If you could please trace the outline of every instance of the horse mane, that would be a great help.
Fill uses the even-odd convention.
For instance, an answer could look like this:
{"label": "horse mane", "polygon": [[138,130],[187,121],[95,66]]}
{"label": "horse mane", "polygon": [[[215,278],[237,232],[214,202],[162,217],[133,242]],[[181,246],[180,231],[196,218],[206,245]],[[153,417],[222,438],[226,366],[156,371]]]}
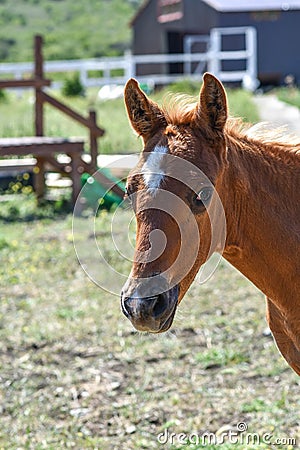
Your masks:
{"label": "horse mane", "polygon": [[246,136],[250,139],[259,141],[265,144],[270,144],[275,143],[281,145],[300,146],[300,138],[296,135],[289,132],[287,126],[283,126],[277,127],[267,122],[260,122],[255,125],[252,125],[246,132]]}
{"label": "horse mane", "polygon": [[286,126],[277,127],[267,122],[260,122],[254,125],[248,123],[244,123],[241,118],[229,118],[226,125],[225,131],[228,141],[241,148],[239,149],[259,148],[260,150],[265,156],[270,155],[287,163],[292,161],[298,166],[300,163],[300,138],[297,136],[289,132]]}

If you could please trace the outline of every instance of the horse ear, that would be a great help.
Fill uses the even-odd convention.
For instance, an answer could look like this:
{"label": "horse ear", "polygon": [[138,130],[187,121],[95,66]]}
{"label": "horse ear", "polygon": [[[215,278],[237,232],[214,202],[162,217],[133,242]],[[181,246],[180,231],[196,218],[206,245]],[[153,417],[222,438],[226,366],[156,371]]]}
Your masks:
{"label": "horse ear", "polygon": [[223,131],[227,118],[228,113],[226,93],[222,84],[216,77],[209,73],[205,73],[203,77],[203,84],[200,93],[200,106],[198,114],[197,113],[198,117],[205,121],[213,130],[219,131]]}
{"label": "horse ear", "polygon": [[148,98],[144,92],[140,89],[137,81],[132,78],[126,83],[124,94],[126,109],[132,126],[136,132],[144,138],[146,138],[158,128],[166,125],[166,120],[164,114],[157,104]]}

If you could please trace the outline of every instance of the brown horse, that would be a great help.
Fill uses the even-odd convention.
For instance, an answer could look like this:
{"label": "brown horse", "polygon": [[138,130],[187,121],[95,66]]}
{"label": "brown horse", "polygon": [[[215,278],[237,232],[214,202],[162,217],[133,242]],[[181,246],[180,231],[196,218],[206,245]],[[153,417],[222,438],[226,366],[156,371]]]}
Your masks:
{"label": "brown horse", "polygon": [[[300,375],[300,211],[299,206],[300,184],[300,143],[287,136],[285,144],[282,138],[260,130],[257,126],[252,128],[241,125],[241,121],[228,118],[227,99],[223,86],[213,75],[205,73],[199,103],[189,106],[181,101],[175,101],[168,107],[161,108],[143,93],[134,79],[129,80],[125,89],[125,101],[129,118],[134,129],[143,138],[144,146],[139,165],[129,175],[127,183],[127,194],[132,200],[137,222],[137,233],[135,255],[131,273],[121,293],[122,310],[138,330],[158,333],[165,331],[171,326],[176,309],[202,265],[213,252],[221,252],[224,257],[258,287],[267,297],[267,320],[279,349],[291,367]],[[224,227],[220,202],[224,209],[226,220],[226,236],[224,240]],[[170,162],[163,160],[168,156],[174,159]],[[183,160],[188,163],[188,167],[179,164]],[[180,167],[176,173],[176,160]]]}

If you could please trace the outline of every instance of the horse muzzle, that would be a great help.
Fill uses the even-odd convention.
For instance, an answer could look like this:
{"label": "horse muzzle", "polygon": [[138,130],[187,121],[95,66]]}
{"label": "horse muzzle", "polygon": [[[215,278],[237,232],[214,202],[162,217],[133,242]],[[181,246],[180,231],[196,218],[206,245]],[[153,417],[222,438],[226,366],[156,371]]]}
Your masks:
{"label": "horse muzzle", "polygon": [[129,295],[127,294],[125,289],[121,294],[121,307],[124,314],[131,322],[134,327],[139,331],[155,333],[159,333],[167,331],[172,325],[178,302],[178,297],[179,289],[177,285],[156,295],[139,295],[139,292],[144,292],[140,287]]}

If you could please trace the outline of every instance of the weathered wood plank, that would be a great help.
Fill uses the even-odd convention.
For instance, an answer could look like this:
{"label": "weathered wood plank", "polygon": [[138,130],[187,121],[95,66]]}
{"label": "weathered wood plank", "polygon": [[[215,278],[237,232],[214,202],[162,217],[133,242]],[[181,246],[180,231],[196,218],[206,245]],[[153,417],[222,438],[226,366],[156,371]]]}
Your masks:
{"label": "weathered wood plank", "polygon": [[7,79],[7,80],[3,79],[1,80],[0,81],[0,89],[9,88],[23,88],[21,87],[27,88],[25,87],[39,88],[46,87],[51,85],[51,80],[47,79],[25,79],[15,80],[17,79],[11,80]]}
{"label": "weathered wood plank", "polygon": [[82,140],[69,138],[67,139],[63,138],[51,137],[34,136],[32,137],[10,138],[0,138],[0,156],[7,156],[12,155],[25,156],[31,154],[35,156],[47,156],[47,154],[64,153],[71,155],[75,153],[83,153],[84,149],[84,141]]}

